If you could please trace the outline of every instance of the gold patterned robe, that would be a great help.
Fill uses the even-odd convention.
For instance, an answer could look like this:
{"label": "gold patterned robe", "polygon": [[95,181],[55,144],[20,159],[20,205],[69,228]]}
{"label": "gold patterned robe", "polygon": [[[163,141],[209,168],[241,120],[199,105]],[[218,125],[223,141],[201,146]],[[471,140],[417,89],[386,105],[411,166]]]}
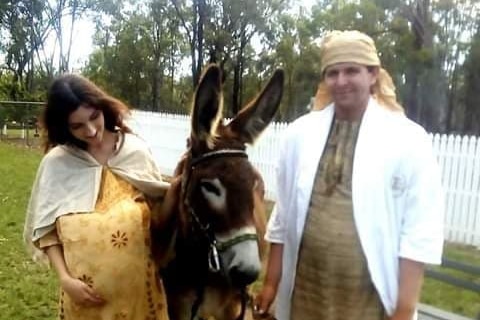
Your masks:
{"label": "gold patterned robe", "polygon": [[83,307],[73,303],[65,293],[61,291],[59,314],[59,319],[73,320],[168,320],[165,296],[161,281],[156,275],[156,268],[152,260],[150,249],[150,210],[144,198],[132,185],[115,175],[109,169],[104,169],[100,191],[95,207],[95,212],[83,214],[70,214],[59,217],[56,224],[58,236],[63,246],[65,260],[71,275],[80,279],[96,290],[106,301],[105,305],[98,307]]}

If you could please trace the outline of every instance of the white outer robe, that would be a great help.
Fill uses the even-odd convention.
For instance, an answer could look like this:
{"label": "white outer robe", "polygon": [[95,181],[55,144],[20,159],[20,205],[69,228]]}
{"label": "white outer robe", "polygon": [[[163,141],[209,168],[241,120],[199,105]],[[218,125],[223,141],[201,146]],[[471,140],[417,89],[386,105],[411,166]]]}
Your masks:
{"label": "white outer robe", "polygon": [[[399,257],[426,263],[437,264],[441,262],[443,243],[444,200],[441,184],[440,171],[432,149],[431,140],[423,128],[400,113],[387,110],[371,98],[362,119],[354,155],[352,183],[352,195],[354,220],[372,280],[388,315],[392,315],[396,306],[398,291]],[[317,168],[327,140],[334,113],[333,104],[320,111],[314,111],[296,120],[286,130],[281,149],[277,171],[277,202],[268,223],[266,238],[270,243],[284,243],[283,270],[276,300],[275,313],[278,320],[289,320],[298,254]]]}

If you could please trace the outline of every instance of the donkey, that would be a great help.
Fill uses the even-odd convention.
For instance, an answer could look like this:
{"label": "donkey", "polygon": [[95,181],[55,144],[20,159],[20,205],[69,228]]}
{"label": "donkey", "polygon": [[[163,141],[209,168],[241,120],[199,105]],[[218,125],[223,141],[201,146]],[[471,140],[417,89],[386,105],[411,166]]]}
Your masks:
{"label": "donkey", "polygon": [[173,258],[161,272],[166,292],[170,320],[210,319],[225,320],[243,319],[247,311],[248,296],[247,287],[258,278],[262,268],[262,256],[264,249],[263,234],[265,230],[266,218],[262,207],[264,190],[262,177],[247,159],[246,144],[251,144],[272,120],[279,106],[283,92],[283,70],[277,70],[261,93],[227,124],[221,122],[223,100],[221,88],[222,76],[219,66],[209,65],[203,74],[195,92],[193,108],[191,114],[191,133],[188,144],[188,149],[177,166],[176,173],[164,203],[163,216],[169,218],[169,229],[174,230]]}

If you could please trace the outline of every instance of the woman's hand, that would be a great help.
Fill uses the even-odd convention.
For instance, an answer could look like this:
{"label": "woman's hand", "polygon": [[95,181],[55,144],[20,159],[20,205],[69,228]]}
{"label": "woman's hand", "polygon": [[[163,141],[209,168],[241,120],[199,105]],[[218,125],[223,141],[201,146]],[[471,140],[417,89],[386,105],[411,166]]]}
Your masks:
{"label": "woman's hand", "polygon": [[51,263],[57,272],[60,281],[60,285],[63,290],[71,299],[75,303],[86,307],[90,307],[103,305],[105,301],[94,289],[90,287],[84,282],[71,276],[69,271],[66,265],[61,244],[55,244],[50,246],[49,246],[44,249]]}
{"label": "woman's hand", "polygon": [[79,305],[86,307],[95,307],[103,305],[105,301],[94,289],[89,286],[84,282],[78,279],[69,276],[65,276],[60,280],[60,284],[63,290],[70,298],[73,302]]}

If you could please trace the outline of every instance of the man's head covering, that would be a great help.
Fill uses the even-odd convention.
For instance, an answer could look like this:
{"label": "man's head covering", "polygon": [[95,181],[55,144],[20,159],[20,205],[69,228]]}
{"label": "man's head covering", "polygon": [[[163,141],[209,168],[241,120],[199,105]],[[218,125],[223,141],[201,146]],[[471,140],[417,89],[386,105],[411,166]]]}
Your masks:
{"label": "man's head covering", "polygon": [[[367,35],[358,31],[336,31],[331,32],[325,36],[321,44],[321,73],[323,74],[326,68],[337,63],[355,63],[367,66],[374,66],[379,67],[379,72],[377,80],[372,89],[372,95],[381,105],[391,110],[403,112],[403,109],[396,100],[395,87],[391,78],[387,71],[381,67],[381,63],[373,40]],[[320,110],[324,108],[333,101],[324,81],[321,81],[315,97],[314,110]]]}

